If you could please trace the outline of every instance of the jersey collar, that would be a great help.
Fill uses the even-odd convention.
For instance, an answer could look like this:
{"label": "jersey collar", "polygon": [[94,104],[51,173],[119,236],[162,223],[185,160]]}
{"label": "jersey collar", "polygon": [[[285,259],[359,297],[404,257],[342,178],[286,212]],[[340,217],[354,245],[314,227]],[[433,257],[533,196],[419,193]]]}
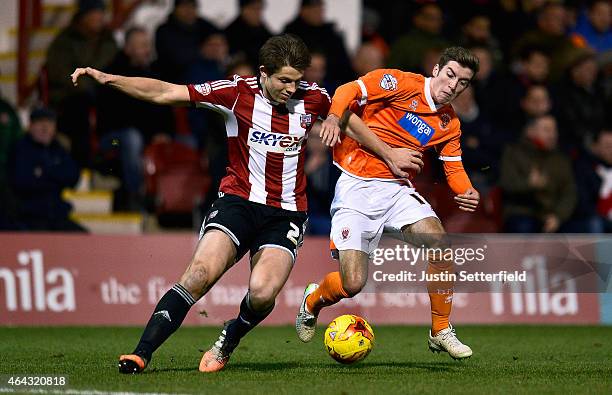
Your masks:
{"label": "jersey collar", "polygon": [[430,85],[431,83],[431,79],[432,78],[429,77],[425,78],[424,89],[425,97],[428,104],[432,112],[436,112],[436,111],[443,106],[439,105],[441,106],[436,105],[431,95]]}

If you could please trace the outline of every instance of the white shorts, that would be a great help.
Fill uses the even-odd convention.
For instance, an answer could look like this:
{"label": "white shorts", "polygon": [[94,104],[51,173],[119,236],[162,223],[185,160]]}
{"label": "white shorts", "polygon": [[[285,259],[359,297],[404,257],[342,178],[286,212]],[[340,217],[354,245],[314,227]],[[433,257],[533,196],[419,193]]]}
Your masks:
{"label": "white shorts", "polygon": [[335,194],[330,210],[332,218],[330,237],[338,250],[358,250],[371,254],[377,247],[384,230],[398,232],[406,225],[412,224],[422,219],[430,217],[438,218],[429,203],[410,186],[391,181],[367,180],[354,177],[343,172],[339,178],[335,188]]}

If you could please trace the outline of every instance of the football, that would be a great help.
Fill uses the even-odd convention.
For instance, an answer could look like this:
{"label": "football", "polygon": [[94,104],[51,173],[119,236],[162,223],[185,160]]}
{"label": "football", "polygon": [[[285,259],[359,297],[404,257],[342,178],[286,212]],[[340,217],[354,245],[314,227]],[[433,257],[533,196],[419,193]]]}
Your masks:
{"label": "football", "polygon": [[371,327],[365,319],[361,317],[353,315],[343,315],[334,319],[328,326],[325,332],[324,339],[324,343],[327,351],[332,358],[341,363],[346,364],[351,364],[362,360],[369,354],[373,347],[374,343],[374,333]]}

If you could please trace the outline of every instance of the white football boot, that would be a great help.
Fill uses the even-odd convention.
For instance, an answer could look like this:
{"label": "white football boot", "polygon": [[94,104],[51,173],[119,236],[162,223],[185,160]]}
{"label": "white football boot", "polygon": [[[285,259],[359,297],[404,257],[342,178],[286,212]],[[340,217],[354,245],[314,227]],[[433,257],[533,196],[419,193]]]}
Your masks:
{"label": "white football boot", "polygon": [[472,356],[472,351],[470,347],[462,343],[457,337],[454,328],[449,323],[449,327],[439,332],[433,337],[430,329],[428,343],[430,351],[437,353],[442,352],[446,352],[454,359],[464,359]]}
{"label": "white football boot", "polygon": [[299,339],[303,342],[309,342],[313,338],[315,333],[317,320],[317,316],[314,315],[307,311],[306,305],[306,301],[307,297],[315,291],[319,286],[315,283],[310,283],[305,289],[303,299],[301,303],[299,311],[296,317],[296,331]]}

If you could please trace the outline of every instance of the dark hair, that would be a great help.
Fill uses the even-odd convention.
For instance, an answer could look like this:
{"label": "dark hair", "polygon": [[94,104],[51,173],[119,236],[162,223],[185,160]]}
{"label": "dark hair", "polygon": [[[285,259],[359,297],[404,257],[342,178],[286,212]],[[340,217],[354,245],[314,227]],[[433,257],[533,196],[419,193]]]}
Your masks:
{"label": "dark hair", "polygon": [[259,64],[265,67],[266,71],[271,74],[278,72],[283,66],[289,66],[303,72],[310,64],[311,60],[311,56],[308,48],[301,38],[291,34],[282,34],[284,35],[274,36],[267,40],[261,48],[259,52]]}
{"label": "dark hair", "polygon": [[479,61],[477,57],[470,51],[462,47],[457,46],[455,47],[451,47],[444,49],[439,60],[438,64],[440,69],[450,62],[450,61],[454,61],[460,64],[461,66],[466,67],[473,71],[474,76],[478,73],[479,69]]}
{"label": "dark hair", "polygon": [[124,44],[126,44],[134,34],[139,33],[144,33],[148,35],[148,32],[143,27],[137,26],[133,26],[126,30],[126,31],[124,35]]}
{"label": "dark hair", "polygon": [[586,6],[588,7],[586,8],[590,10],[594,7],[599,3],[609,3],[609,0],[588,0]]}
{"label": "dark hair", "polygon": [[519,49],[518,56],[519,60],[524,61],[528,61],[532,55],[537,53],[542,55],[550,59],[548,52],[544,47],[537,45],[526,45]]}
{"label": "dark hair", "polygon": [[544,114],[538,115],[531,117],[528,118],[525,123],[523,127],[523,132],[525,135],[529,129],[533,127],[541,120],[547,118],[552,118],[556,123],[556,118],[550,113],[546,113]]}
{"label": "dark hair", "polygon": [[33,108],[30,114],[30,121],[31,123],[42,120],[48,120],[55,121],[56,119],[56,114],[52,109],[42,106],[38,107]]}

